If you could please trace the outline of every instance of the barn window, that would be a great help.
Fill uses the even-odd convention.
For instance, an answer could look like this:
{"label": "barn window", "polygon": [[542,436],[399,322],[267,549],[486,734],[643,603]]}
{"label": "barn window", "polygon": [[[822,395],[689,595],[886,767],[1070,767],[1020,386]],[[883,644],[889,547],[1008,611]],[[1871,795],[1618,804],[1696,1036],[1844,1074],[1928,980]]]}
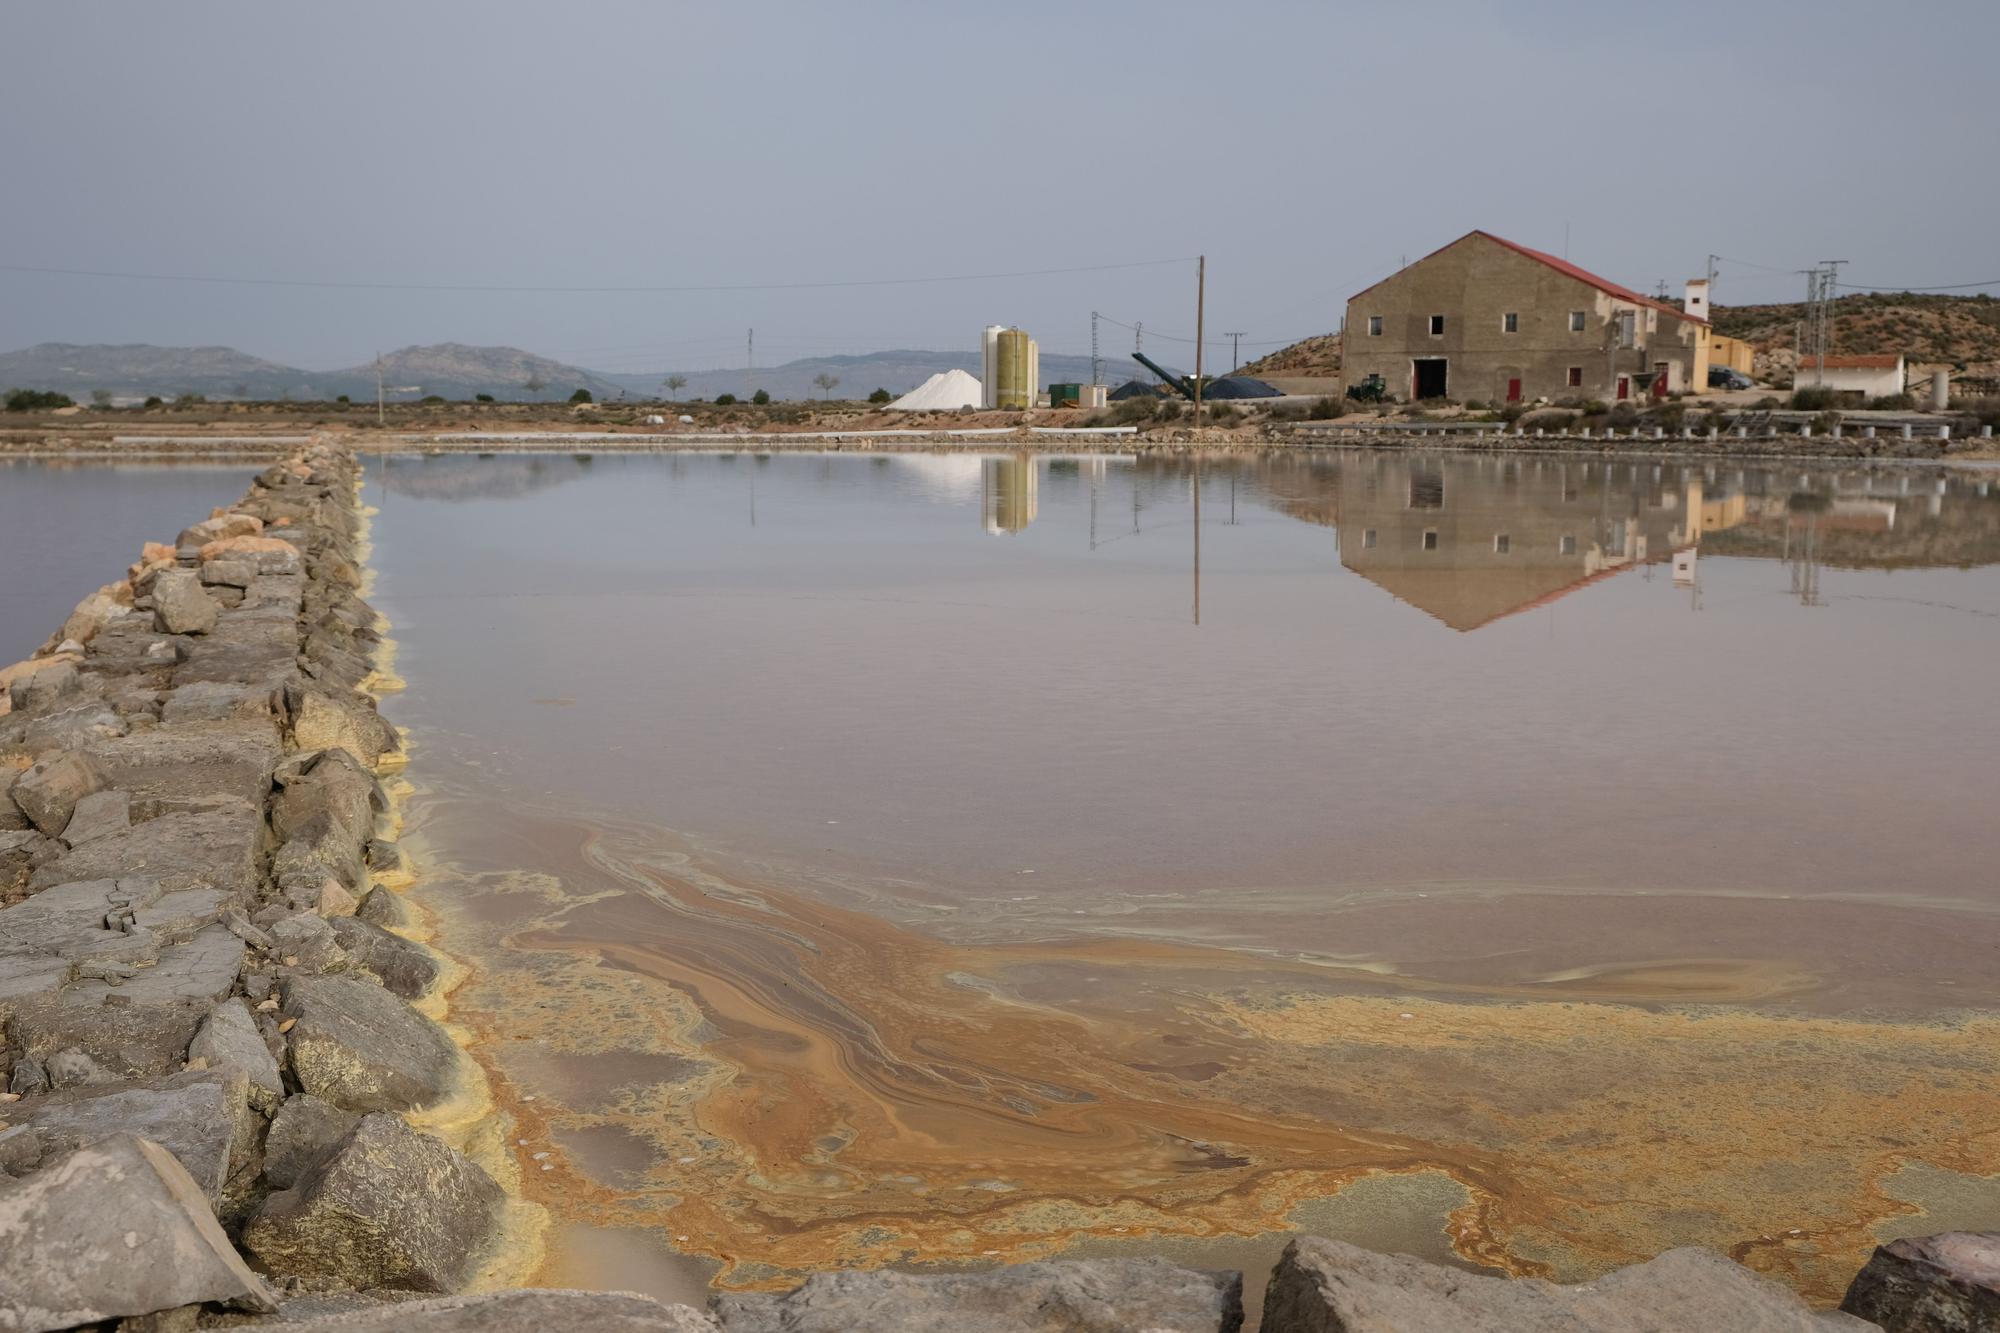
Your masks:
{"label": "barn window", "polygon": [[1519,327],[1519,316],[1517,312],[1509,312],[1503,315],[1503,332],[1507,334],[1517,334]]}
{"label": "barn window", "polygon": [[1375,337],[1383,336],[1383,317],[1379,315],[1370,315],[1367,321],[1367,330],[1368,336]]}
{"label": "barn window", "polygon": [[1579,333],[1585,331],[1586,312],[1581,310],[1573,310],[1569,315],[1570,332]]}
{"label": "barn window", "polygon": [[1445,316],[1441,314],[1433,314],[1430,318],[1430,336],[1442,336],[1445,330]]}
{"label": "barn window", "polygon": [[1364,529],[1362,546],[1366,549],[1374,549],[1377,544],[1377,529]]}
{"label": "barn window", "polygon": [[1510,553],[1510,534],[1495,534],[1494,541],[1494,550],[1496,554],[1505,555]]}
{"label": "barn window", "polygon": [[1579,366],[1570,366],[1567,372],[1567,387],[1581,387],[1583,380],[1583,368]]}
{"label": "barn window", "polygon": [[1438,547],[1438,532],[1434,529],[1424,530],[1422,537],[1422,546],[1425,551],[1435,551]]}
{"label": "barn window", "polygon": [[1559,541],[1559,554],[1567,556],[1576,554],[1577,544],[1575,535],[1563,535]]}

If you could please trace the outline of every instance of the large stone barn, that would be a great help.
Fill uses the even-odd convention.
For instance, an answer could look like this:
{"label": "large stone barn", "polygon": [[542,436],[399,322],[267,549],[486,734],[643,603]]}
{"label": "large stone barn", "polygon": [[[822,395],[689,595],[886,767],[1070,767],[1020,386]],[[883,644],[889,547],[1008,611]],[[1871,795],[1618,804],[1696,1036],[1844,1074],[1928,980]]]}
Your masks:
{"label": "large stone barn", "polygon": [[1705,281],[1688,283],[1686,310],[1620,286],[1554,256],[1475,230],[1350,298],[1343,342],[1343,380],[1349,388],[1378,375],[1387,394],[1399,400],[1444,399],[1501,403],[1572,397],[1619,400],[1706,389],[1709,332]]}

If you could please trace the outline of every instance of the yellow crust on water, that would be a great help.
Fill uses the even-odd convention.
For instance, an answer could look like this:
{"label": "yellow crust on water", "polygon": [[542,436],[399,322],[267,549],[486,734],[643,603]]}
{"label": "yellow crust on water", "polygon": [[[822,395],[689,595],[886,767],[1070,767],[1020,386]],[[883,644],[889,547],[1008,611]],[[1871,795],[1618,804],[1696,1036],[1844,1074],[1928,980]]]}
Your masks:
{"label": "yellow crust on water", "polygon": [[429,863],[421,897],[442,916],[442,935],[480,964],[453,1003],[503,1107],[554,1169],[526,1171],[523,1188],[562,1222],[649,1231],[722,1264],[722,1286],[772,1286],[820,1269],[899,1262],[1020,1260],[1055,1253],[1078,1237],[1214,1238],[1284,1231],[1297,1211],[1361,1178],[1443,1172],[1467,1192],[1446,1224],[1459,1255],[1506,1271],[1574,1280],[1684,1244],[1720,1244],[1823,1301],[1836,1297],[1887,1219],[1914,1211],[1879,1182],[1912,1161],[1971,1176],[2000,1173],[1990,1089],[2000,1083],[2000,1023],[1989,1017],[1909,1024],[1784,1016],[1717,1004],[1668,1010],[1615,1001],[1620,983],[1647,999],[1702,984],[1766,994],[1773,976],[1717,974],[1712,962],[1591,970],[1589,999],[1459,1001],[1337,992],[1324,970],[1172,941],[1088,939],[957,946],[763,885],[728,884],[707,876],[645,829],[581,827],[514,813],[490,840],[518,839],[562,878]]}

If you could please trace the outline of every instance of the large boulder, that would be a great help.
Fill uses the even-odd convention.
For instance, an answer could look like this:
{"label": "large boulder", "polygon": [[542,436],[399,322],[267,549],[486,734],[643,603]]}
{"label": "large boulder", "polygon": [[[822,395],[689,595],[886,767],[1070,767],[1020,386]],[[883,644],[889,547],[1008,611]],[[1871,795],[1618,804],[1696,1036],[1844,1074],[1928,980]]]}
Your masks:
{"label": "large boulder", "polygon": [[345,1138],[361,1118],[359,1113],[344,1110],[309,1094],[296,1094],[283,1101],[272,1121],[264,1144],[264,1176],[271,1185],[280,1189],[291,1188],[333,1147]]}
{"label": "large boulder", "polygon": [[443,1030],[375,982],[336,976],[291,976],[283,989],[284,1012],[297,1021],[289,1033],[291,1064],[301,1090],[352,1111],[404,1111],[432,1105],[444,1099],[457,1085],[462,1057]]}
{"label": "large boulder", "polygon": [[162,572],[155,577],[152,590],[156,627],[162,632],[172,634],[206,634],[215,628],[219,615],[219,606],[203,589],[196,575],[191,572],[172,570]]}
{"label": "large boulder", "polygon": [[269,1289],[237,1256],[200,1191],[172,1155],[159,1146],[129,1135],[118,1135],[78,1149],[16,1182],[0,1181],[0,1237],[5,1239],[6,1262],[0,1264],[0,1327],[12,1333],[33,1333],[214,1301],[263,1312],[276,1308]]}
{"label": "large boulder", "polygon": [[464,1296],[376,1303],[371,1307],[314,1317],[295,1315],[295,1305],[286,1306],[285,1330],[340,1330],[344,1333],[405,1333],[414,1326],[426,1333],[546,1333],[587,1329],[595,1333],[720,1333],[721,1326],[706,1312],[684,1305],[665,1306],[647,1297],[624,1293],[529,1289]]}
{"label": "large boulder", "polygon": [[26,1121],[38,1131],[44,1151],[67,1151],[126,1133],[156,1143],[174,1156],[212,1205],[221,1202],[235,1161],[246,1157],[255,1133],[246,1121],[246,1085],[236,1071],[193,1071],[138,1083],[102,1085],[73,1089],[12,1108],[12,1117],[26,1111]]}
{"label": "large boulder", "polygon": [[1161,1333],[1235,1333],[1243,1322],[1241,1273],[1194,1271],[1157,1258],[1028,1263],[976,1273],[922,1276],[886,1271],[821,1273],[789,1293],[718,1296],[711,1304],[725,1333],[842,1333],[862,1329],[896,1330],[900,1333]]}
{"label": "large boulder", "polygon": [[301,749],[344,749],[371,768],[385,755],[400,748],[400,740],[392,727],[376,712],[371,700],[348,691],[302,684],[287,687],[287,704],[291,714],[294,747]]}
{"label": "large boulder", "polygon": [[415,1000],[427,994],[437,982],[442,972],[442,966],[436,954],[423,945],[393,934],[376,925],[352,916],[335,918],[329,925],[347,955],[378,977],[388,990],[406,999]]}
{"label": "large boulder", "polygon": [[1874,1322],[1888,1333],[1983,1333],[2000,1328],[2000,1233],[1944,1233],[1928,1237],[1899,1239],[1878,1247],[1849,1288],[1839,1309],[1860,1319]]}
{"label": "large boulder", "polygon": [[38,829],[50,836],[60,836],[77,805],[85,797],[108,786],[103,769],[88,754],[72,751],[42,759],[20,774],[13,782],[11,793],[14,803]]}
{"label": "large boulder", "polygon": [[201,1061],[203,1068],[238,1071],[247,1079],[247,1096],[251,1105],[267,1115],[276,1111],[286,1095],[279,1066],[241,998],[231,997],[214,1007],[190,1044],[188,1055],[190,1062]]}
{"label": "large boulder", "polygon": [[1843,1316],[1817,1316],[1792,1290],[1757,1275],[1713,1251],[1681,1248],[1581,1285],[1565,1286],[1541,1280],[1477,1276],[1403,1255],[1383,1255],[1327,1238],[1303,1237],[1289,1244],[1267,1287],[1262,1326],[1265,1333],[1408,1333],[1412,1330],[1451,1330],[1455,1333],[1660,1333],[1672,1329],[1707,1333],[1823,1333],[1855,1326]]}
{"label": "large boulder", "polygon": [[499,1232],[506,1196],[484,1171],[438,1139],[416,1132],[394,1114],[368,1114],[291,1188],[272,1195],[244,1231],[244,1246],[272,1272],[303,1277],[336,1279],[356,1287],[448,1292],[461,1288],[473,1277]]}

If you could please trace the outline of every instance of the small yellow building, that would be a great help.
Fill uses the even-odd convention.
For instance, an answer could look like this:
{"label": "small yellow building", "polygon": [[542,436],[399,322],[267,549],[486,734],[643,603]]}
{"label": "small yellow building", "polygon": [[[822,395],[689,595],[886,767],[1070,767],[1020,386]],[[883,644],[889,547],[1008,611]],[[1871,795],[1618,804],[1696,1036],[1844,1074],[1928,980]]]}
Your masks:
{"label": "small yellow building", "polygon": [[1753,374],[1754,352],[1750,344],[1745,341],[1711,333],[1709,339],[1709,367],[1725,367],[1747,376]]}

